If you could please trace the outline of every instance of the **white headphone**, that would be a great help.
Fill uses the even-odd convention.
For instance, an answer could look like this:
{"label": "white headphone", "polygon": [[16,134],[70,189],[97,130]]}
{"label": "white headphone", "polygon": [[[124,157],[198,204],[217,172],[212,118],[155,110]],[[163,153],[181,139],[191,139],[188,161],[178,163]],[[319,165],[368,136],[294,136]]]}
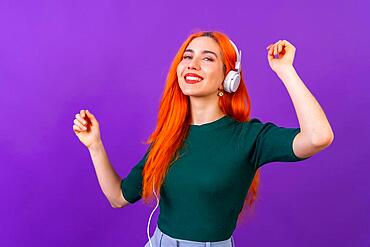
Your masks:
{"label": "white headphone", "polygon": [[236,92],[236,91],[239,86],[240,82],[241,60],[241,50],[238,50],[237,46],[229,39],[229,40],[233,47],[235,51],[237,58],[237,60],[235,66],[236,71],[232,70],[229,71],[224,80],[224,87],[225,91],[230,92],[228,93]]}

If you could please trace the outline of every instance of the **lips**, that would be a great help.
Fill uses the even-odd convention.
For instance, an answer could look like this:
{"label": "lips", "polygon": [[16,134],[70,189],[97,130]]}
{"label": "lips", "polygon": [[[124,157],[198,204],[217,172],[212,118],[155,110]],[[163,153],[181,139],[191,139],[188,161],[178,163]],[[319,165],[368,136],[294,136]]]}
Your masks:
{"label": "lips", "polygon": [[186,82],[190,84],[194,84],[199,82],[203,80],[204,78],[194,73],[189,73],[185,74],[184,78]]}

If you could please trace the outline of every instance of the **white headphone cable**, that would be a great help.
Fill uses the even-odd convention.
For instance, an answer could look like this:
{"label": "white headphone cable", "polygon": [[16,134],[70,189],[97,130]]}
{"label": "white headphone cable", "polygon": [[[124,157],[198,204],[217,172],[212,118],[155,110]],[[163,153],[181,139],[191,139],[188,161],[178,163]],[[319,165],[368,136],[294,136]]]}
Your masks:
{"label": "white headphone cable", "polygon": [[153,211],[152,211],[150,216],[149,219],[147,227],[147,236],[149,240],[150,246],[151,247],[153,247],[151,242],[149,230],[150,230],[150,222],[153,214],[157,208],[159,204],[159,200],[156,193],[154,189],[154,178],[153,181],[153,191],[157,201],[157,203]]}

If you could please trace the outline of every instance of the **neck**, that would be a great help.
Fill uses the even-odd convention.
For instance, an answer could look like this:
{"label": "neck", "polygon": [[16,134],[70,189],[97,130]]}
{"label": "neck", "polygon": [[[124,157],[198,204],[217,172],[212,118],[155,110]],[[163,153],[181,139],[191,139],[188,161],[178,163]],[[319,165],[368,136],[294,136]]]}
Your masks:
{"label": "neck", "polygon": [[190,101],[191,115],[192,119],[191,124],[196,125],[206,124],[207,123],[212,122],[226,115],[226,114],[222,112],[218,104],[219,99],[217,98],[220,96],[215,95],[211,95],[211,97],[199,97],[189,96]]}

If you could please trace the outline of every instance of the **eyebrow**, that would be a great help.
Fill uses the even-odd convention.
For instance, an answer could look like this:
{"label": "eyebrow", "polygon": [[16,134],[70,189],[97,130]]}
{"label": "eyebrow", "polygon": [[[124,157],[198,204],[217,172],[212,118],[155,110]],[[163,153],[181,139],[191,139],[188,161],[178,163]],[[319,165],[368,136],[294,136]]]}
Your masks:
{"label": "eyebrow", "polygon": [[[212,55],[216,56],[216,59],[218,57],[216,53],[208,50],[204,50],[203,49],[202,54],[209,53],[214,54]],[[189,52],[193,53],[195,52],[191,49],[186,49],[185,52]]]}

